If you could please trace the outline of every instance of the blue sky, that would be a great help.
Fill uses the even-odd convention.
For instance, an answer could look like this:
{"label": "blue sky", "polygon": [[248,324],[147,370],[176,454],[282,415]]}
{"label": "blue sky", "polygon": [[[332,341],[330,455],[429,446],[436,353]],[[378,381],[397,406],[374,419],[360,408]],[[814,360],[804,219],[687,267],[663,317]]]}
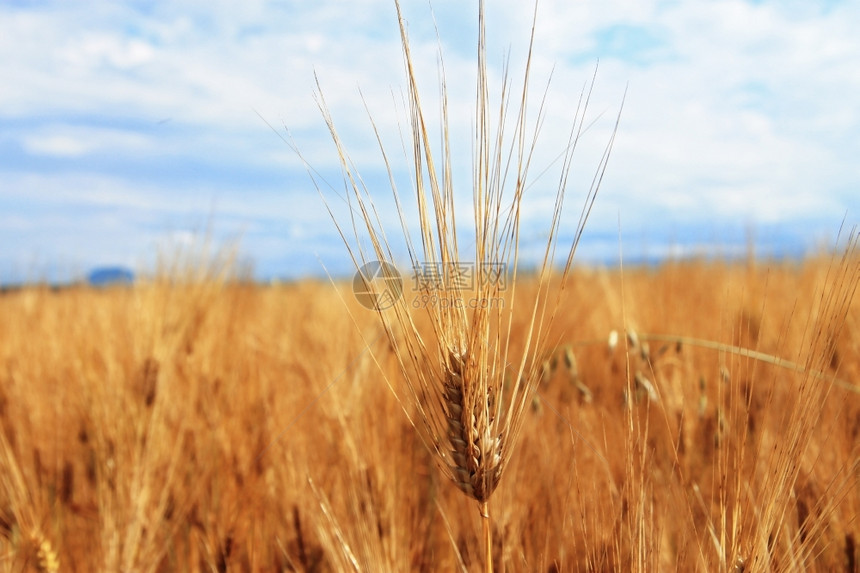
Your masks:
{"label": "blue sky", "polygon": [[[335,229],[301,162],[261,117],[284,133],[285,125],[306,158],[336,191],[341,182],[336,155],[314,99],[316,71],[337,126],[387,219],[393,222],[387,181],[362,100],[362,94],[400,174],[408,167],[399,147],[399,128],[406,121],[400,102],[404,82],[393,0],[212,2],[182,0],[171,2],[5,2],[0,12],[0,282],[73,279],[100,265],[123,265],[138,270],[152,267],[156,254],[189,245],[209,230],[216,244],[238,242],[241,259],[252,262],[258,277],[324,275],[321,264],[336,274],[346,272],[349,262]],[[534,182],[524,215],[523,240],[526,250],[545,241],[546,207],[554,190],[553,160],[563,147],[578,96],[599,62],[596,87],[587,116],[591,125],[577,152],[564,229],[570,230],[627,88],[627,94],[614,153],[579,253],[582,260],[612,261],[619,251],[619,220],[624,256],[632,259],[701,252],[741,253],[752,236],[761,254],[799,253],[833,240],[843,219],[856,224],[860,210],[860,47],[860,4],[832,1],[541,0],[538,11],[532,99],[536,104],[551,73],[546,116],[533,171],[551,170]],[[469,126],[474,98],[476,2],[437,0],[432,3],[444,55],[456,152],[455,167],[465,205],[469,197]],[[520,78],[533,7],[518,0],[488,1],[489,56],[496,97],[506,53],[515,84]],[[437,41],[427,1],[403,1],[427,105],[435,109]],[[337,193],[325,190],[337,210]]]}

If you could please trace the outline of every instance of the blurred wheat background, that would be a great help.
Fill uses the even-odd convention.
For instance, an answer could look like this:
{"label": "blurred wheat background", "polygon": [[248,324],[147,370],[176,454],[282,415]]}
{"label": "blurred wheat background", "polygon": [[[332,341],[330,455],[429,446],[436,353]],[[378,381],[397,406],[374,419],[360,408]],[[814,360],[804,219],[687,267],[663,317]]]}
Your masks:
{"label": "blurred wheat background", "polygon": [[[278,286],[248,285],[222,270],[177,273],[128,288],[27,288],[0,295],[0,570],[253,571],[473,571],[481,568],[480,518],[438,471],[382,377],[398,383],[399,371],[374,314],[356,303],[347,284],[300,283]],[[691,261],[652,268],[576,268],[551,336],[558,343],[544,358],[544,376],[525,421],[519,447],[495,496],[492,558],[499,571],[627,570],[857,570],[860,498],[860,305],[850,297],[857,280],[856,254],[841,262],[822,257],[800,263]],[[657,340],[656,334],[716,341],[782,357],[819,373],[816,377],[728,352]]]}

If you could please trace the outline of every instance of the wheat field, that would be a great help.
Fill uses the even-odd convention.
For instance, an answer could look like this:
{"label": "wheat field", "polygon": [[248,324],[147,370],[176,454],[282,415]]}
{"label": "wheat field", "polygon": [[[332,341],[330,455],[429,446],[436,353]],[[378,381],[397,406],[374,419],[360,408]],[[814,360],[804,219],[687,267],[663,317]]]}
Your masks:
{"label": "wheat field", "polygon": [[[403,376],[375,314],[357,303],[347,283],[250,284],[221,275],[186,273],[120,289],[28,287],[0,295],[0,571],[478,571],[484,566],[480,519],[472,504],[439,471],[410,421],[410,405],[394,398]],[[493,499],[492,561],[497,571],[657,570],[724,571],[858,571],[860,530],[860,307],[853,295],[859,268],[855,253],[842,260],[819,256],[801,262],[693,260],[646,268],[574,268],[541,360],[542,378],[524,419],[519,443]],[[521,345],[532,283],[522,277],[522,303],[512,309],[511,347]],[[775,364],[747,350],[792,362]]]}

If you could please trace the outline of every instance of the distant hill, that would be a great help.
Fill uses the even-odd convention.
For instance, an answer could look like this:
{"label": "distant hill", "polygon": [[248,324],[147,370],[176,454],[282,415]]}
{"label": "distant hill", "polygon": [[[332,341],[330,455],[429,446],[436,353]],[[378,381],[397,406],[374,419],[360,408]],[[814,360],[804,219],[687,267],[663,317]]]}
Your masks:
{"label": "distant hill", "polygon": [[127,268],[115,266],[116,267],[99,267],[91,271],[87,277],[87,281],[90,285],[98,287],[113,285],[131,285],[134,281],[134,273]]}

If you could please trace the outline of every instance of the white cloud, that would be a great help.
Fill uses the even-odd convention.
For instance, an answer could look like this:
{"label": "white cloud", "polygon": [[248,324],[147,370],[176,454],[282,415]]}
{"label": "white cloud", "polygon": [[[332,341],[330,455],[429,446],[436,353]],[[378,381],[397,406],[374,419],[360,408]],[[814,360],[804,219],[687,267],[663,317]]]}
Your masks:
{"label": "white cloud", "polygon": [[132,132],[83,126],[47,125],[22,133],[20,139],[24,151],[31,154],[64,157],[78,157],[94,153],[137,153],[155,149],[151,138]]}
{"label": "white cloud", "polygon": [[151,44],[137,39],[128,39],[116,34],[96,33],[90,33],[74,39],[68,44],[62,48],[61,55],[66,64],[82,71],[94,70],[105,65],[120,70],[126,70],[143,65],[153,60],[156,51]]}
{"label": "white cloud", "polygon": [[[253,229],[258,221],[283,217],[286,234],[298,242],[310,231],[335,235],[315,192],[301,174],[301,164],[255,115],[255,110],[276,126],[286,122],[308,160],[337,184],[337,159],[314,100],[316,71],[338,128],[374,192],[389,193],[359,87],[398,170],[406,169],[398,131],[408,126],[401,106],[402,64],[393,5],[389,0],[230,3],[187,0],[153,5],[48,3],[0,7],[0,78],[0,143],[19,151],[21,159],[0,165],[5,187],[0,209],[17,208],[18,213],[37,212],[37,203],[64,197],[78,205],[120,205],[161,218],[177,211],[204,213],[213,205]],[[563,146],[577,99],[599,56],[600,66],[588,118],[604,114],[581,141],[569,203],[573,213],[606,141],[625,87],[630,84],[616,147],[592,223],[596,232],[612,231],[620,214],[632,229],[702,222],[717,226],[741,220],[770,224],[834,219],[859,208],[860,165],[860,111],[853,95],[860,92],[860,39],[854,30],[860,11],[855,3],[709,2],[649,0],[585,1],[541,0],[537,25],[531,103],[537,106],[547,76],[553,74],[535,174],[550,163]],[[468,191],[474,94],[474,6],[439,0],[433,5],[445,58],[457,173]],[[529,2],[506,0],[487,4],[493,94],[497,95],[504,52],[510,47],[512,80],[519,80],[533,11]],[[437,40],[426,2],[403,5],[431,126],[438,122]],[[536,217],[557,176],[549,173],[534,185]],[[64,179],[77,186],[73,199],[56,182]],[[282,173],[282,196],[273,180]]]}

